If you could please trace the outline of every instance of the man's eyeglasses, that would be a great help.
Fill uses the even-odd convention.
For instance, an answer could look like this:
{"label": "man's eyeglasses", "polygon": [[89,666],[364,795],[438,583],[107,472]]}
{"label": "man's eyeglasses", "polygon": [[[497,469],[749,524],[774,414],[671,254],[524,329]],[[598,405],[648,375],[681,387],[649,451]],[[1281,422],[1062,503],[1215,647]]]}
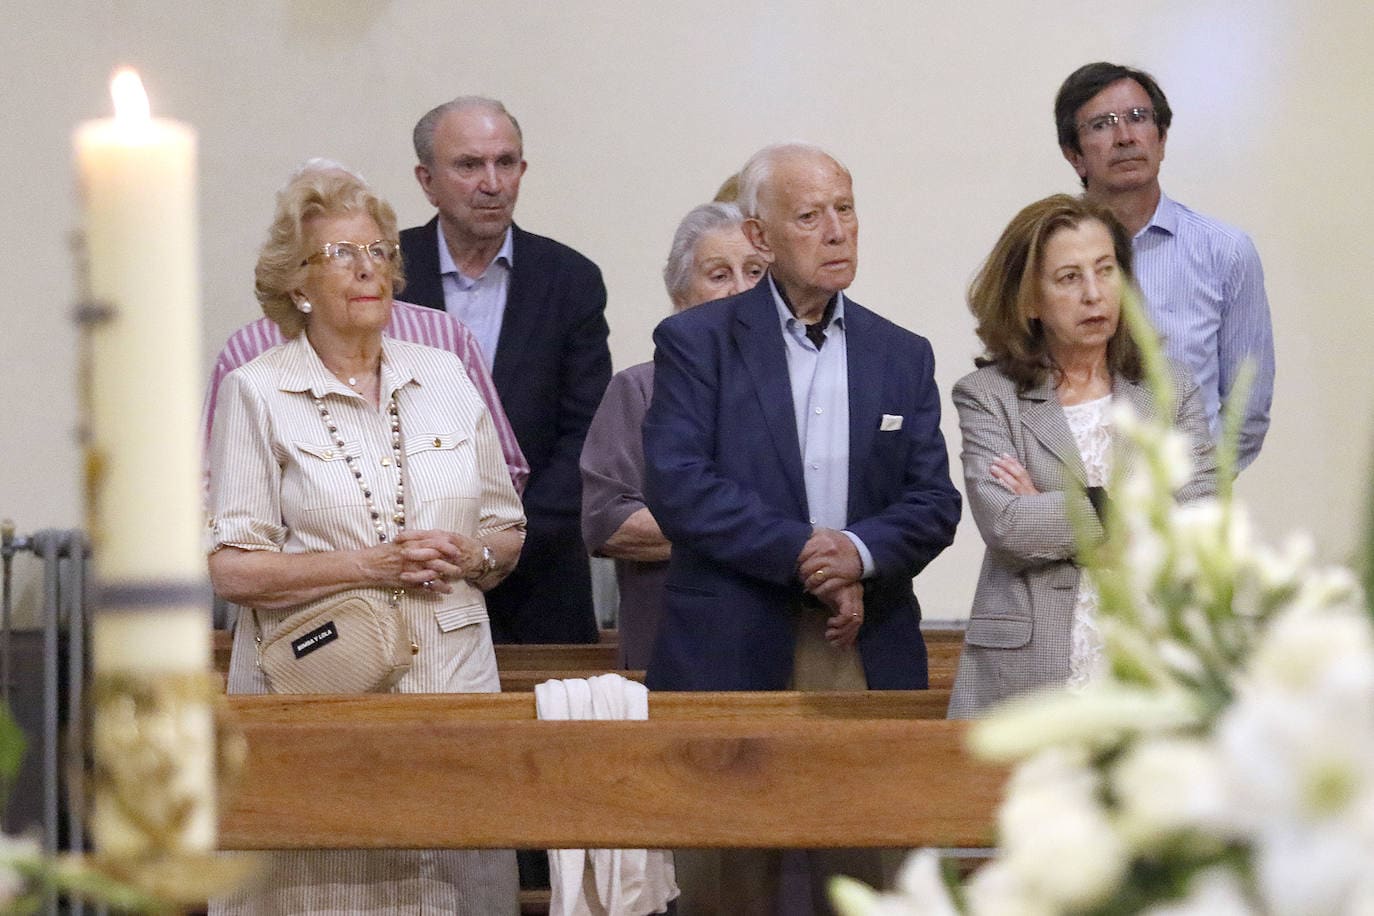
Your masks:
{"label": "man's eyeglasses", "polygon": [[347,269],[353,269],[358,265],[365,253],[374,263],[390,266],[394,265],[399,253],[399,244],[389,240],[376,240],[365,246],[345,241],[328,243],[302,261],[302,266],[312,262],[322,260],[331,266]]}
{"label": "man's eyeglasses", "polygon": [[1154,122],[1155,118],[1155,110],[1150,107],[1135,107],[1121,113],[1111,112],[1101,114],[1085,120],[1077,125],[1080,131],[1086,130],[1089,134],[1104,135],[1108,133],[1120,123],[1132,127]]}

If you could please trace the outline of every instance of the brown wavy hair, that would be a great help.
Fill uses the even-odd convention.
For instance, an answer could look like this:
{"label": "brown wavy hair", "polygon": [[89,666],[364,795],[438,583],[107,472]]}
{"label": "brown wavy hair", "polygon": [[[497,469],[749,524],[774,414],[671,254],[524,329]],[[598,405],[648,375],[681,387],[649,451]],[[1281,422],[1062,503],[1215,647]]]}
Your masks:
{"label": "brown wavy hair", "polygon": [[[978,367],[994,365],[1015,382],[1021,392],[1040,385],[1055,367],[1040,320],[1028,316],[1039,295],[1039,275],[1042,268],[1044,246],[1055,232],[1094,220],[1106,226],[1113,240],[1114,253],[1126,288],[1123,297],[1135,289],[1130,235],[1107,207],[1082,198],[1058,194],[1025,206],[1008,224],[969,287],[968,305],[977,322],[976,332],[986,349],[974,362]],[[1143,367],[1139,348],[1123,318],[1107,346],[1107,365],[1114,377],[1120,375],[1134,382],[1142,379]]]}

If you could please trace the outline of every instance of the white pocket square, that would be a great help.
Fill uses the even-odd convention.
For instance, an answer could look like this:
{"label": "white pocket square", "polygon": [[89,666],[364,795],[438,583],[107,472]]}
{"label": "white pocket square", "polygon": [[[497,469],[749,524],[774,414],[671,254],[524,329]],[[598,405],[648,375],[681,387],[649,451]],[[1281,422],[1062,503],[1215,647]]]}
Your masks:
{"label": "white pocket square", "polygon": [[903,423],[903,416],[899,415],[889,415],[885,414],[881,416],[880,427],[880,431],[890,431],[901,430]]}

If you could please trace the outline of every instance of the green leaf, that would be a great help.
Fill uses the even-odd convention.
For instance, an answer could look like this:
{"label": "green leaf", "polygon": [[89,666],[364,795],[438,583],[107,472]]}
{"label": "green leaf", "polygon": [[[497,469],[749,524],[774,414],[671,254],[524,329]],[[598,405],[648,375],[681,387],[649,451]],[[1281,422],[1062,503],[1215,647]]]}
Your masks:
{"label": "green leaf", "polygon": [[4,801],[10,787],[18,775],[25,754],[26,742],[23,732],[15,721],[7,706],[0,704],[0,804]]}

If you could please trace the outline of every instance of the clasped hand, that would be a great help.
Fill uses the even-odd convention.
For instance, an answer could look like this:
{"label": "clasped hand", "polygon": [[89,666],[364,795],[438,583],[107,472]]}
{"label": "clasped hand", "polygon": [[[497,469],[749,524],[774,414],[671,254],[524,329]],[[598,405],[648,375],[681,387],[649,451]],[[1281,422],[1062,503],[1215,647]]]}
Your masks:
{"label": "clasped hand", "polygon": [[863,621],[862,560],[853,542],[842,531],[817,526],[803,547],[798,559],[798,574],[805,588],[833,611],[834,615],[827,620],[825,638],[839,649],[853,645]]}
{"label": "clasped hand", "polygon": [[396,577],[403,587],[421,587],[438,594],[449,594],[454,590],[451,582],[474,577],[482,567],[482,545],[477,540],[455,532],[436,530],[406,530],[399,533],[391,546],[398,566]]}

